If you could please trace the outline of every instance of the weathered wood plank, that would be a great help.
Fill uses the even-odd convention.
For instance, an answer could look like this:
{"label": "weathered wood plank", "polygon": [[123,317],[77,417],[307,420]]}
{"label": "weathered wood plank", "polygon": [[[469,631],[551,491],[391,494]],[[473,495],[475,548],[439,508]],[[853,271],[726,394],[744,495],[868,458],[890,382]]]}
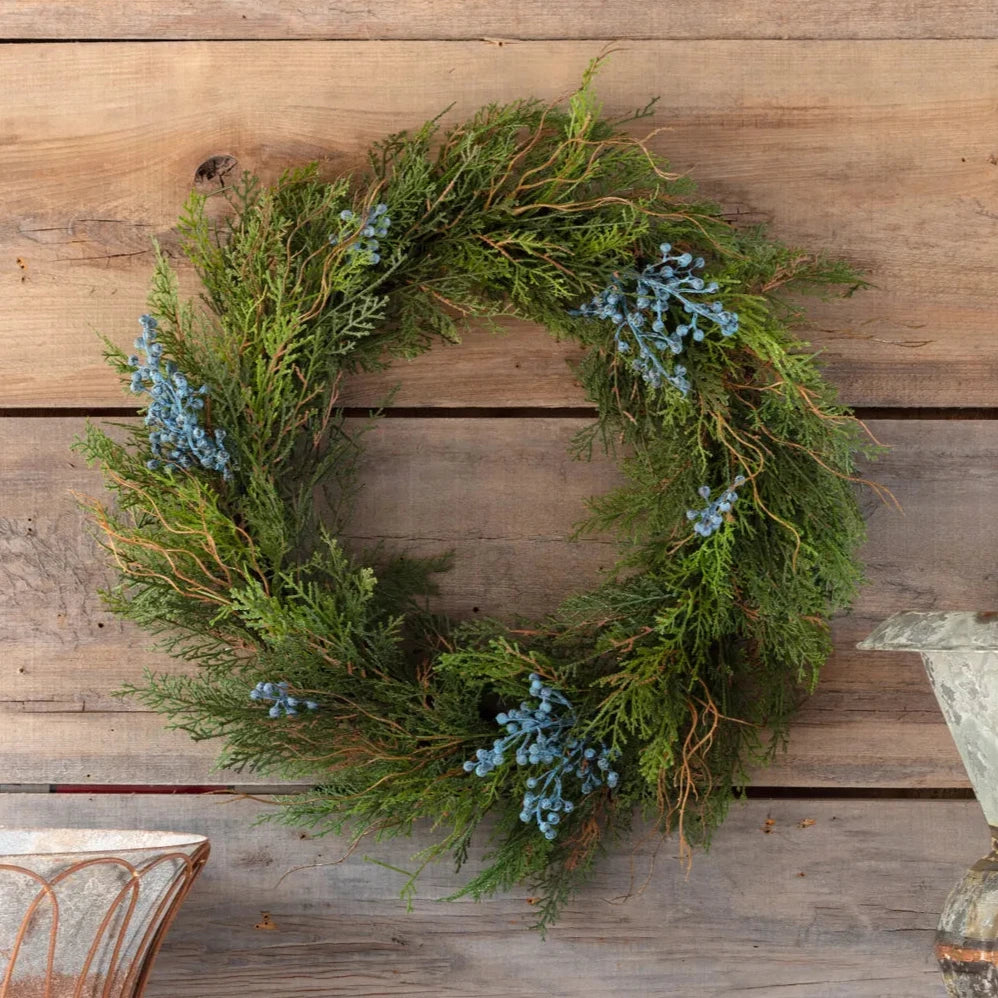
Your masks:
{"label": "weathered wood plank", "polygon": [[[272,776],[216,769],[214,763],[219,746],[210,742],[193,743],[185,735],[164,730],[164,718],[141,711],[121,712],[13,712],[0,714],[0,767],[8,784],[43,784],[155,786],[272,786],[281,782]],[[851,711],[848,707],[835,711],[805,711],[791,732],[789,748],[772,766],[750,773],[753,784],[771,787],[945,788],[970,786],[945,724],[922,711],[921,718],[893,720],[889,710]]]}
{"label": "weathered wood plank", "polygon": [[[446,594],[441,608],[460,615],[550,609],[581,579],[593,579],[614,561],[615,550],[609,542],[567,543],[574,521],[582,516],[585,497],[608,489],[616,472],[608,462],[572,465],[564,453],[569,440],[583,420],[390,420],[366,437],[365,487],[351,531],[354,547],[365,548],[383,540],[387,546],[429,553],[459,548],[455,569],[442,580]],[[0,703],[64,704],[75,710],[121,709],[121,702],[109,699],[109,691],[139,676],[143,667],[176,667],[171,659],[153,654],[136,655],[136,632],[105,612],[95,591],[109,579],[103,554],[97,548],[71,493],[97,494],[101,478],[68,448],[85,423],[77,418],[0,419],[0,631],[0,645],[5,649]],[[513,467],[522,467],[528,479],[509,474]]]}
{"label": "weathered wood plank", "polygon": [[278,780],[214,767],[215,747],[193,744],[186,734],[164,729],[163,718],[144,712],[93,712],[65,711],[3,713],[0,717],[0,765],[7,783],[83,785],[148,785],[225,786],[274,785]]}
{"label": "weathered wood plank", "polygon": [[596,0],[573,0],[570,9],[538,0],[408,0],[401,14],[396,7],[367,4],[293,3],[283,0],[207,0],[203,2],[95,0],[71,3],[48,0],[3,0],[0,4],[0,39],[479,39],[508,44],[517,39],[596,39],[809,38],[830,39],[995,37],[998,31],[993,8],[982,0],[967,3],[900,0],[871,4],[862,0],[824,0],[804,6],[784,0],[760,4],[751,0],[701,4],[664,4],[648,0],[634,0],[625,10]]}
{"label": "weathered wood plank", "polygon": [[[135,706],[109,696],[124,682],[138,679],[144,667],[176,669],[176,662],[140,649],[149,642],[102,610],[94,591],[105,577],[102,562],[67,491],[97,492],[100,479],[67,450],[82,421],[74,419],[8,419],[0,421],[0,647],[0,709],[6,711],[0,739],[0,767],[9,782],[169,783],[228,782],[209,773],[213,748],[158,734],[158,720],[113,713]],[[871,539],[865,552],[871,581],[851,615],[836,622],[837,648],[817,692],[800,715],[787,756],[756,779],[773,786],[967,786],[964,773],[916,656],[857,652],[853,646],[879,620],[899,609],[974,609],[994,604],[994,545],[989,516],[998,485],[998,422],[886,421],[873,424],[874,433],[894,448],[874,472],[906,506],[905,516],[870,504]],[[392,419],[369,435],[361,505],[352,529],[355,544],[377,540],[427,553],[456,548],[456,569],[441,579],[442,607],[457,615],[533,613],[552,607],[570,590],[593,583],[614,555],[610,543],[566,541],[585,497],[609,487],[616,473],[608,463],[573,464],[564,448],[580,421],[551,419]]]}
{"label": "weathered wood plank", "polygon": [[[8,46],[1,55],[0,166],[5,177],[0,206],[0,366],[5,371],[0,406],[121,404],[121,392],[100,360],[93,328],[130,342],[150,271],[149,237],[172,245],[171,225],[200,165],[222,153],[268,177],[292,162],[318,157],[333,172],[357,165],[367,144],[390,130],[417,124],[457,99],[448,121],[484,103],[533,93],[546,98],[568,92],[599,47],[595,42],[535,42],[505,46],[468,42],[259,42]],[[609,110],[620,112],[659,92],[665,99],[650,124],[663,128],[652,143],[741,219],[767,221],[782,238],[843,253],[868,272],[878,289],[814,309],[813,341],[825,349],[829,372],[850,402],[869,405],[992,405],[998,369],[993,281],[996,154],[992,119],[998,81],[992,70],[998,50],[990,40],[841,42],[634,41],[606,67],[599,85]],[[522,328],[508,342],[476,338],[473,350],[435,353],[414,364],[398,404],[559,405],[580,400],[561,348]],[[353,401],[381,396],[382,381],[354,387]]]}
{"label": "weathered wood plank", "polygon": [[[442,577],[443,609],[454,614],[535,612],[553,607],[573,587],[593,583],[614,554],[610,545],[593,540],[570,544],[566,540],[587,496],[606,490],[617,478],[610,462],[573,463],[565,453],[569,439],[585,421],[570,419],[392,419],[367,435],[359,508],[350,532],[359,544],[381,539],[401,548],[411,544],[426,552],[456,548],[455,571]],[[73,698],[65,682],[89,659],[120,663],[134,657],[134,636],[103,611],[93,591],[104,579],[104,559],[92,544],[71,492],[99,493],[101,478],[68,448],[84,422],[78,418],[10,419],[0,420],[0,507],[5,518],[3,556],[5,662],[27,671],[4,690],[13,699]],[[997,482],[998,424],[988,421],[874,421],[873,432],[894,448],[872,472],[899,496],[906,514],[867,502],[872,534],[865,556],[873,583],[863,594],[854,616],[840,621],[844,647],[858,640],[868,619],[879,619],[908,604],[917,609],[969,607],[994,600],[986,552],[988,525],[983,513]],[[58,658],[60,645],[80,658],[66,659],[62,668],[31,678],[30,665]],[[876,673],[881,680],[894,671],[894,657],[849,653],[851,660],[890,664]],[[115,682],[135,676],[132,670],[112,675]]]}
{"label": "weathered wood plank", "polygon": [[[935,923],[948,890],[987,847],[987,829],[976,802],[759,800],[734,808],[709,854],[696,856],[688,879],[676,858],[676,847],[638,830],[631,841],[617,844],[544,942],[528,929],[532,914],[526,889],[480,904],[434,902],[463,882],[446,863],[427,868],[411,914],[398,899],[401,876],[364,860],[365,855],[407,869],[414,849],[433,841],[426,831],[396,843],[366,843],[339,863],[349,845],[273,825],[249,826],[262,806],[202,797],[0,794],[0,821],[9,824],[183,829],[207,834],[213,856],[172,929],[153,975],[148,998],[195,994],[200,998],[382,995],[514,998],[539,994],[658,996],[722,995],[734,998],[777,994],[791,998],[942,998],[943,988],[930,951]],[[477,844],[468,871],[480,860],[481,843]],[[265,912],[274,928],[260,929]]]}

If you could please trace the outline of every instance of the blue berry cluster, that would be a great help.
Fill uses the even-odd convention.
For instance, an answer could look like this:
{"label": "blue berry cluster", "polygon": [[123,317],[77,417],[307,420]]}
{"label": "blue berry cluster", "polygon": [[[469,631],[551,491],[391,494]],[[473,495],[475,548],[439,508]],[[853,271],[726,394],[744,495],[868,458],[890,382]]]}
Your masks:
{"label": "blue berry cluster", "polygon": [[[663,259],[657,264],[648,264],[641,272],[616,273],[608,286],[588,303],[569,314],[609,320],[615,324],[615,341],[619,353],[630,354],[633,344],[638,349],[633,365],[646,382],[657,388],[665,381],[687,396],[691,388],[685,367],[675,362],[669,370],[663,362],[663,355],[677,356],[683,352],[688,337],[697,342],[703,341],[706,332],[698,324],[703,318],[715,324],[724,337],[732,337],[739,329],[739,315],[725,310],[722,302],[705,298],[719,291],[717,282],[707,283],[694,272],[703,269],[704,259],[687,253],[671,255],[672,245],[664,242],[660,247]],[[676,325],[671,331],[668,326],[669,313],[676,305],[688,317],[687,321]]]}
{"label": "blue berry cluster", "polygon": [[135,347],[146,354],[145,362],[133,354],[129,359],[129,365],[135,369],[131,377],[131,390],[135,393],[147,392],[151,397],[145,417],[145,425],[153,427],[149,435],[150,448],[153,456],[146,463],[151,470],[161,467],[189,469],[196,463],[207,469],[221,472],[226,480],[231,478],[230,457],[224,446],[225,430],[216,428],[212,437],[199,423],[208,391],[206,385],[194,390],[173,361],[163,359],[163,345],[157,341],[157,320],[149,315],[140,317],[143,332],[134,342]]}
{"label": "blue berry cluster", "polygon": [[289,695],[289,686],[287,682],[282,681],[277,683],[269,682],[260,682],[249,694],[250,699],[273,703],[268,712],[271,718],[278,718],[282,714],[293,717],[298,715],[300,706],[310,710],[317,710],[319,706],[315,701],[298,699]]}
{"label": "blue berry cluster", "polygon": [[[707,502],[706,506],[700,510],[688,509],[686,515],[688,520],[694,521],[693,530],[702,537],[708,537],[721,527],[724,521],[723,515],[729,512],[738,498],[736,489],[745,483],[746,479],[741,475],[737,475],[733,481],[732,487],[723,491],[716,499]],[[703,485],[698,490],[698,494],[705,500],[710,500],[711,490],[708,485]]]}
{"label": "blue berry cluster", "polygon": [[[347,253],[353,255],[364,254],[356,258],[361,262],[373,266],[380,262],[380,244],[377,237],[385,237],[391,224],[391,220],[387,213],[388,205],[384,203],[378,203],[361,218],[350,209],[343,209],[338,218],[352,228],[359,224],[360,228],[360,235],[347,246]],[[344,239],[344,230],[329,236],[329,242],[335,246]]]}
{"label": "blue berry cluster", "polygon": [[527,778],[520,820],[526,823],[536,822],[539,831],[549,840],[554,840],[562,816],[573,812],[575,805],[563,796],[565,776],[574,776],[580,780],[582,794],[589,794],[604,784],[611,788],[618,786],[619,775],[610,768],[612,752],[601,744],[598,749],[577,738],[566,739],[566,734],[577,724],[577,718],[569,701],[558,691],[545,685],[537,674],[531,673],[530,678],[530,693],[535,702],[523,701],[518,708],[497,715],[496,720],[508,733],[495,741],[491,750],[478,749],[475,759],[464,762],[464,771],[483,777],[505,763],[508,753],[513,753],[517,764],[546,767],[540,775]]}

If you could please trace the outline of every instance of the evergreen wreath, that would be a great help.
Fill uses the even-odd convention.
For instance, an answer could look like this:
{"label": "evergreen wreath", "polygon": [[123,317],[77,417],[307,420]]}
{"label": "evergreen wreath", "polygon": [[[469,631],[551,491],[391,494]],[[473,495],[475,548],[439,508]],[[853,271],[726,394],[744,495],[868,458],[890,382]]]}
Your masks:
{"label": "evergreen wreath", "polygon": [[[428,818],[441,835],[418,859],[402,894],[411,896],[418,869],[443,852],[465,862],[476,827],[491,813],[488,861],[456,896],[482,897],[527,881],[543,928],[590,870],[600,850],[641,812],[664,833],[678,831],[682,854],[707,841],[754,766],[772,758],[785,739],[789,718],[830,652],[828,616],[849,604],[862,575],[854,553],[865,531],[854,492],[856,457],[877,450],[790,330],[801,314],[781,292],[799,288],[855,289],[864,283],[847,264],[784,247],[757,230],[739,231],[621,125],[647,114],[651,105],[624,120],[604,118],[591,88],[596,62],[567,102],[494,104],[445,132],[433,121],[373,145],[367,176],[323,179],[315,165],[290,171],[269,187],[246,175],[219,221],[203,195],[192,194],[179,224],[183,247],[204,285],[201,303],[181,302],[170,265],[161,253],[134,357],[107,343],[107,359],[145,402],[144,421],[108,433],[90,424],[77,446],[101,468],[116,501],[84,500],[120,577],[103,595],[110,609],[160,637],[157,647],[198,667],[185,674],[155,674],[127,691],[197,739],[224,738],[220,764],[318,783],[310,792],[279,798],[278,819],[319,830],[395,837]],[[573,443],[583,460],[598,446],[616,456],[626,484],[593,500],[578,533],[615,531],[620,559],[603,583],[535,622],[451,622],[428,610],[435,574],[448,568],[449,555],[426,559],[384,550],[348,552],[338,539],[349,517],[362,436],[337,403],[344,378],[455,340],[466,319],[526,318],[587,348],[575,373],[599,416]]]}

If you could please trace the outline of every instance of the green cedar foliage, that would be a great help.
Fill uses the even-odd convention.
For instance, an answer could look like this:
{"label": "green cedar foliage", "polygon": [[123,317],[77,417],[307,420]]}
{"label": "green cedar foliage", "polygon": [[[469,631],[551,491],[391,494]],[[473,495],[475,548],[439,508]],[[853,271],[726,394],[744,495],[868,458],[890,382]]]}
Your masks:
{"label": "green cedar foliage", "polygon": [[[325,180],[314,166],[289,172],[270,188],[245,177],[223,222],[211,222],[204,196],[192,195],[180,224],[184,249],[204,283],[201,303],[183,303],[166,259],[158,258],[149,305],[166,352],[191,381],[209,386],[208,427],[225,427],[234,475],[146,467],[149,427],[129,425],[110,435],[92,425],[78,445],[103,471],[116,502],[90,505],[120,578],[104,595],[113,610],[159,636],[161,649],[198,667],[181,675],[151,674],[133,694],[196,738],[223,738],[221,763],[318,783],[314,792],[282,800],[279,819],[321,830],[394,837],[429,819],[441,837],[416,865],[448,852],[463,863],[476,828],[489,813],[493,845],[485,868],[460,893],[478,898],[526,881],[541,897],[538,922],[545,926],[637,808],[687,846],[705,843],[746,780],[747,768],[771,759],[829,650],[828,615],[848,605],[862,574],[853,555],[865,532],[854,495],[856,454],[873,449],[789,328],[799,316],[779,295],[787,287],[854,288],[863,283],[842,263],[783,247],[758,231],[737,231],[682,178],[599,112],[589,75],[564,106],[527,101],[485,108],[462,125],[397,134],[373,147],[367,176]],[[424,609],[447,556],[424,561],[389,552],[347,553],[337,539],[354,493],[361,436],[348,430],[336,400],[344,378],[457,338],[465,319],[519,316],[588,348],[577,374],[599,417],[574,443],[580,458],[601,447],[616,453],[627,484],[592,501],[579,533],[613,530],[620,539],[620,562],[599,589],[574,596],[548,618],[510,632],[499,622],[451,625]],[[693,391],[650,387],[615,347],[612,324],[570,314],[618,270],[655,259],[661,242],[702,254],[726,308],[739,313],[741,329],[730,341],[712,335],[683,353]],[[550,842],[518,818],[528,769],[508,763],[480,780],[461,765],[496,737],[495,713],[523,699],[531,671],[562,691],[578,711],[580,736],[615,747],[621,785],[584,796]],[[725,487],[740,473],[748,479],[728,523],[706,539],[693,535],[686,514],[702,484]],[[256,682],[279,679],[322,705],[306,716],[273,720],[247,694]],[[379,201],[388,205],[392,224],[378,266],[350,247],[357,234],[342,212],[361,218]],[[129,360],[109,345],[108,358],[127,380]]]}

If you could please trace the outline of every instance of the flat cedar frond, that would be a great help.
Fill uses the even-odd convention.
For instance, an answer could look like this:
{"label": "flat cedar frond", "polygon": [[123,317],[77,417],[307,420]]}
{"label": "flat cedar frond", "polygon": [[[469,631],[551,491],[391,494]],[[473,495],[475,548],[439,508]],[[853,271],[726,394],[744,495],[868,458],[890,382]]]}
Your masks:
{"label": "flat cedar frond", "polygon": [[[736,230],[643,142],[601,114],[589,74],[568,102],[491,105],[449,129],[434,121],[373,146],[368,175],[325,179],[314,165],[290,171],[269,187],[248,175],[228,194],[228,213],[194,193],[180,221],[182,246],[203,281],[200,302],[182,302],[168,259],[158,254],[138,358],[108,346],[107,360],[146,404],[143,422],[106,432],[91,425],[77,447],[102,470],[115,500],[87,506],[119,577],[104,596],[112,610],[155,635],[194,675],[151,674],[131,693],[197,739],[220,738],[223,764],[316,783],[310,792],[281,799],[272,817],[322,831],[392,837],[427,819],[441,836],[403,875],[408,896],[421,866],[448,851],[459,865],[474,859],[475,830],[485,821],[493,845],[459,896],[482,897],[526,883],[544,928],[639,809],[687,849],[706,842],[746,782],[746,767],[771,758],[830,649],[828,617],[849,603],[862,579],[855,553],[865,534],[854,491],[866,484],[856,461],[878,451],[789,328],[801,317],[796,288],[852,292],[864,282],[843,262],[780,245],[758,230]],[[453,622],[433,612],[434,576],[450,565],[450,552],[417,556],[385,544],[361,553],[339,542],[356,494],[363,433],[345,420],[339,397],[347,377],[458,339],[466,321],[500,316],[523,318],[585,348],[574,373],[599,416],[572,445],[581,460],[600,447],[618,460],[623,484],[591,501],[578,533],[614,533],[620,543],[618,563],[597,589],[576,595],[543,620]]]}

